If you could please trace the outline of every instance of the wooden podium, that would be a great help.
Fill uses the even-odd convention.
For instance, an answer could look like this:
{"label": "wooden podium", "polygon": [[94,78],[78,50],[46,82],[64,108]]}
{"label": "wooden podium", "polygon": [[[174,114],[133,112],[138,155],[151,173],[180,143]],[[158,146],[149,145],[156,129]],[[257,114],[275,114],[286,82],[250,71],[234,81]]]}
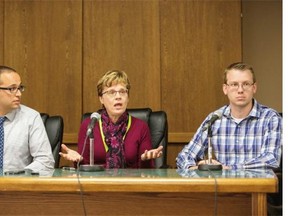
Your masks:
{"label": "wooden podium", "polygon": [[32,176],[26,175],[0,176],[0,215],[84,215],[84,211],[88,215],[194,215],[215,215],[216,211],[218,215],[267,215],[266,193],[272,193],[277,191],[277,179],[272,170],[242,170],[238,171],[226,170],[219,172],[211,173],[189,170],[161,169],[135,169],[105,170],[101,172],[79,172],[79,183],[76,172],[57,169],[49,176]]}

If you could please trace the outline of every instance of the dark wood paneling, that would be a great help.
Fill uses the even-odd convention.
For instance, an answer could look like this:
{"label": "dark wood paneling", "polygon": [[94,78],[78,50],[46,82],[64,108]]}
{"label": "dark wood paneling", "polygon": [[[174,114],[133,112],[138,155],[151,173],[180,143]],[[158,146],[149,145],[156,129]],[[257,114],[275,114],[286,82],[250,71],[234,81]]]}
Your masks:
{"label": "dark wood paneling", "polygon": [[3,60],[4,62],[4,27],[3,29],[4,23],[4,19],[3,21],[4,13],[4,1],[0,1],[0,65],[3,65],[4,64]]}
{"label": "dark wood paneling", "polygon": [[167,112],[170,132],[184,132],[195,131],[206,115],[218,108],[226,103],[226,99],[223,95],[222,88],[222,75],[225,67],[232,62],[241,60],[241,32],[240,1],[185,1],[161,1],[160,5],[161,47],[161,70],[162,86],[161,90],[162,98],[161,104],[163,109]]}
{"label": "dark wood paneling", "polygon": [[36,0],[32,1],[9,1],[5,2],[5,27],[4,31],[5,45],[5,63],[16,69],[21,75],[23,84],[28,86],[23,95],[23,103],[41,112],[46,112],[52,115],[63,115],[65,127],[65,132],[69,133],[78,131],[82,110],[82,75],[81,71],[82,63],[82,5],[81,1],[41,1]]}
{"label": "dark wood paneling", "polygon": [[83,94],[84,92],[83,103],[84,111],[93,111],[99,109],[100,105],[96,91],[96,86],[99,79],[106,71],[113,69],[118,69],[126,71],[130,79],[131,87],[129,107],[150,107],[154,110],[158,110],[161,106],[160,93],[161,93],[160,76],[160,61],[159,57],[160,53],[159,30],[159,5],[157,1],[84,1],[84,54],[83,75],[84,83]]}
{"label": "dark wood paneling", "polygon": [[[140,215],[144,216],[159,215],[181,216],[193,215],[197,216],[202,215],[215,215],[215,193],[171,193],[167,192],[163,193],[155,192],[145,193],[133,192],[135,193],[115,192],[102,192],[90,193],[85,191],[83,197],[85,206],[82,205],[80,193],[51,193],[43,192],[39,193],[31,192],[0,192],[1,198],[0,207],[3,207],[0,215],[78,215],[85,215],[84,211],[89,215],[118,215],[127,216]],[[217,210],[216,214],[220,216],[231,215],[236,216],[251,215],[252,210],[251,203],[251,194],[217,193]],[[162,185],[166,185],[165,179]]]}
{"label": "dark wood paneling", "polygon": [[182,143],[188,141],[206,115],[226,102],[221,89],[223,69],[230,63],[241,59],[241,36],[240,1],[190,1],[186,0],[172,1],[131,1],[127,0],[119,1],[108,0],[90,1],[74,1],[70,0],[58,1],[6,1],[4,5],[4,35],[2,45],[4,42],[3,61],[18,70],[27,89],[23,95],[23,103],[36,109],[41,112],[46,112],[52,115],[58,114],[63,116],[65,125],[64,142],[77,143],[78,130],[82,113],[97,110],[100,106],[96,91],[97,80],[109,69],[118,69],[126,71],[130,78],[132,86],[129,107],[150,107],[154,110],[164,109],[168,114],[169,134],[170,142],[177,142]]}

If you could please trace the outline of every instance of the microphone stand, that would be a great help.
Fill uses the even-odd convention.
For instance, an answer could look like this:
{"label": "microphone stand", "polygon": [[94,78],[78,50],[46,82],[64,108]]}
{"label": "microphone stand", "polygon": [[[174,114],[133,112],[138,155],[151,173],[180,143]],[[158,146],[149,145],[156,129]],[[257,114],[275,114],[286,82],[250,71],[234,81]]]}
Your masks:
{"label": "microphone stand", "polygon": [[[101,165],[95,165],[94,162],[94,138],[93,129],[90,134],[87,136],[89,136],[90,152],[90,164],[80,165],[79,170],[80,168],[80,171],[92,172],[95,171],[103,171],[104,169],[105,168]],[[86,143],[85,144],[86,146]]]}
{"label": "microphone stand", "polygon": [[[215,171],[222,170],[222,165],[220,164],[212,164],[212,146],[211,142],[212,136],[211,124],[210,123],[207,129],[208,129],[208,164],[202,164],[198,165],[198,170],[203,171]],[[206,160],[205,161],[206,163]]]}

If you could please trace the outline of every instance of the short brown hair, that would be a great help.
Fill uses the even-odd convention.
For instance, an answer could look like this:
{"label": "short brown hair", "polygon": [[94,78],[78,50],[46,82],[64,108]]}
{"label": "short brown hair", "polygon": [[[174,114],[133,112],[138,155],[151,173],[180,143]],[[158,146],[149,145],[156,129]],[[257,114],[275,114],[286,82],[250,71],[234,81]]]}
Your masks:
{"label": "short brown hair", "polygon": [[253,69],[252,66],[242,62],[238,62],[234,63],[230,65],[225,69],[223,77],[224,84],[227,84],[227,74],[230,70],[235,69],[243,71],[245,70],[249,70],[251,72],[253,80],[253,83],[257,82],[256,81],[256,77]]}

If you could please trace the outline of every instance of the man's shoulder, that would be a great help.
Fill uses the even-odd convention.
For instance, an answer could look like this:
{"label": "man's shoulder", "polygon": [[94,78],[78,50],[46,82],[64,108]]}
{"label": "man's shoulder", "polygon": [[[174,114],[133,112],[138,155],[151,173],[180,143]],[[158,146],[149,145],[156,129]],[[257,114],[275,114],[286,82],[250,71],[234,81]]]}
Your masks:
{"label": "man's shoulder", "polygon": [[281,117],[281,114],[279,112],[272,108],[262,104],[258,103],[257,106],[257,113],[259,114],[260,118],[261,116],[266,118],[275,116],[276,117]]}
{"label": "man's shoulder", "polygon": [[25,105],[23,105],[21,104],[19,108],[19,112],[23,115],[28,116],[35,116],[40,115],[40,113],[34,109],[29,107]]}

